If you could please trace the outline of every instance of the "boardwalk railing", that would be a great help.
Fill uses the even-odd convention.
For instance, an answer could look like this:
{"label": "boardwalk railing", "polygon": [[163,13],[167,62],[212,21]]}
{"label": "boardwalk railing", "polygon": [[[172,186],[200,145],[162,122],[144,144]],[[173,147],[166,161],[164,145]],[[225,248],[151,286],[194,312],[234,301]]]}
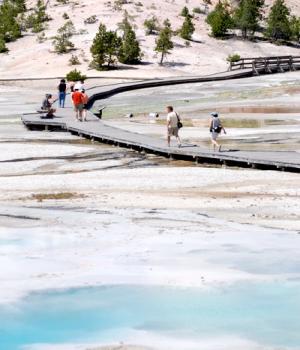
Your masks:
{"label": "boardwalk railing", "polygon": [[300,69],[300,56],[276,56],[272,57],[266,57],[246,58],[242,58],[239,60],[234,62],[230,62],[229,72],[230,71],[246,69],[252,69],[254,73],[258,75],[261,73],[272,73],[278,71],[278,72],[293,71]]}

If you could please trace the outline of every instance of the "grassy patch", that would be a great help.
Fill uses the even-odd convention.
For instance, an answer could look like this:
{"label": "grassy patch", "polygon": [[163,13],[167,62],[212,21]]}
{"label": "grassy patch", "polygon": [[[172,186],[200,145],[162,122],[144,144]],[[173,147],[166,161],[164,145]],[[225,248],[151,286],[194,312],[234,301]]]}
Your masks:
{"label": "grassy patch", "polygon": [[32,199],[39,201],[37,202],[42,202],[45,200],[64,200],[78,198],[82,198],[85,196],[76,193],[70,192],[59,192],[57,193],[42,193],[34,194],[29,198]]}

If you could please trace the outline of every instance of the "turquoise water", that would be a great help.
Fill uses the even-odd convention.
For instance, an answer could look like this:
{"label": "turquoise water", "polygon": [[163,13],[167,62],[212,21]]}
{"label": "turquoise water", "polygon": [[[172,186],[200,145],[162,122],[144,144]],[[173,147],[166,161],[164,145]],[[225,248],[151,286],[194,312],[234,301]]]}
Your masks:
{"label": "turquoise water", "polygon": [[0,306],[0,349],[16,350],[27,344],[42,343],[52,344],[61,343],[121,341],[121,330],[128,329],[150,331],[169,336],[180,336],[192,339],[203,336],[215,338],[226,335],[234,335],[266,345],[300,348],[300,283],[287,283],[283,284],[252,285],[236,286],[207,291],[195,289],[181,289],[158,287],[118,286],[75,289],[63,291],[53,291],[45,293],[32,294],[17,304]]}

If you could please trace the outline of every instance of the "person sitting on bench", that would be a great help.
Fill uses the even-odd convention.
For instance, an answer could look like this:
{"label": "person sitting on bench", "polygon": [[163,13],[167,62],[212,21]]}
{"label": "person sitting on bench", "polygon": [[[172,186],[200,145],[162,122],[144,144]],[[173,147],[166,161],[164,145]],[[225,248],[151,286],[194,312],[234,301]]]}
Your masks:
{"label": "person sitting on bench", "polygon": [[46,94],[45,99],[43,101],[41,109],[42,111],[47,113],[46,116],[46,117],[51,118],[53,118],[56,111],[56,109],[52,108],[52,101],[51,103],[52,95],[50,94]]}

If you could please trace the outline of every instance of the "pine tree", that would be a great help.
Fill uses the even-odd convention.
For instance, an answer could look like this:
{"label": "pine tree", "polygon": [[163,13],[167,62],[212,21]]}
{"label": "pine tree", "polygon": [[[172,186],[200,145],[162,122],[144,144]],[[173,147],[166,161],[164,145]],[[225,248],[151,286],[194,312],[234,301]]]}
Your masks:
{"label": "pine tree", "polygon": [[0,36],[0,53],[4,53],[8,51],[7,46],[6,48],[6,44],[4,38]]}
{"label": "pine tree", "polygon": [[182,12],[181,10],[180,16],[185,17],[186,17],[190,16],[188,8],[185,6],[184,8],[183,6]]}
{"label": "pine tree", "polygon": [[75,29],[74,25],[72,21],[67,21],[63,26],[58,29],[57,34],[54,38],[53,43],[56,52],[61,54],[69,52],[70,50],[74,48],[74,44],[72,43],[70,39],[75,33]]}
{"label": "pine tree", "polygon": [[45,23],[46,22],[52,19],[50,17],[46,12],[46,6],[43,0],[38,0],[34,9],[27,17],[25,22],[26,28],[32,28],[33,33],[38,33],[44,31],[46,26]]}
{"label": "pine tree", "polygon": [[141,51],[138,40],[136,39],[136,35],[132,27],[129,27],[126,31],[124,36],[122,40],[122,43],[119,54],[119,61],[124,64],[135,64],[140,62],[141,58]]}
{"label": "pine tree", "polygon": [[100,24],[98,31],[93,41],[93,43],[90,49],[93,58],[92,65],[97,69],[101,70],[105,68],[105,64],[108,68],[114,64],[119,53],[122,41],[117,35],[116,32],[111,31],[107,31],[105,24]]}
{"label": "pine tree", "polygon": [[286,5],[284,0],[276,0],[271,8],[270,13],[268,17],[267,22],[266,36],[272,39],[277,40],[281,39],[284,40],[289,40],[291,37],[290,19],[289,18],[290,14],[290,10]]}
{"label": "pine tree", "polygon": [[43,0],[38,0],[36,5],[35,12],[36,17],[38,22],[42,22],[50,20],[49,19],[49,17],[47,13],[46,12],[46,6]]}
{"label": "pine tree", "polygon": [[262,18],[262,9],[264,5],[264,0],[241,0],[241,1],[238,7],[235,11],[234,16],[234,21],[236,28],[240,29],[242,33],[243,39],[247,38],[249,31],[253,35],[258,30],[259,26],[259,22]]}
{"label": "pine tree", "polygon": [[141,58],[141,51],[138,40],[137,41],[136,35],[131,24],[130,23],[127,15],[126,12],[123,20],[119,27],[121,27],[123,32],[122,38],[122,42],[118,56],[119,61],[124,64],[136,64],[140,62]]}
{"label": "pine tree", "polygon": [[21,28],[17,20],[17,17],[19,13],[16,6],[10,1],[9,0],[5,0],[0,6],[0,35],[5,42],[13,41],[21,37]]}
{"label": "pine tree", "polygon": [[172,40],[172,31],[171,27],[170,22],[169,20],[165,20],[163,29],[160,31],[159,36],[156,41],[156,44],[155,51],[162,54],[161,55],[160,63],[162,66],[165,56],[169,54],[170,54],[170,50],[172,50],[174,46]]}
{"label": "pine tree", "polygon": [[292,39],[298,42],[300,41],[300,17],[292,16],[290,23],[291,33]]}
{"label": "pine tree", "polygon": [[146,35],[151,35],[155,33],[158,29],[159,28],[158,21],[157,17],[156,16],[152,16],[151,18],[145,20],[144,22],[144,26],[146,29]]}
{"label": "pine tree", "polygon": [[187,40],[191,40],[192,38],[192,36],[195,30],[195,27],[190,16],[186,16],[183,24],[180,30],[180,35],[183,39]]}
{"label": "pine tree", "polygon": [[211,27],[212,35],[217,38],[221,37],[221,38],[225,36],[226,35],[228,30],[233,27],[233,21],[229,11],[228,5],[226,1],[222,2],[223,1],[219,1],[216,6],[214,10],[208,15],[206,21]]}
{"label": "pine tree", "polygon": [[16,6],[18,14],[19,13],[24,13],[26,10],[26,1],[24,0],[14,0],[14,5]]}

